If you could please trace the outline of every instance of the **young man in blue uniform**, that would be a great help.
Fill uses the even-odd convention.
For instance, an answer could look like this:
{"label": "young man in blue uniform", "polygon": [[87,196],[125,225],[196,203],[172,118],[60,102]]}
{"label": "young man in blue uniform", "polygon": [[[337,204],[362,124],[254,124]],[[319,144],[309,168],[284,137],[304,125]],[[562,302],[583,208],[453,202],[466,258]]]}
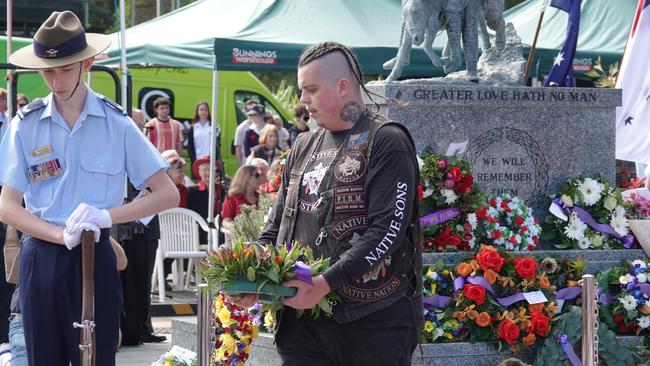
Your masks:
{"label": "young man in blue uniform", "polygon": [[[31,366],[80,364],[80,331],[71,325],[81,319],[81,251],[78,245],[83,229],[95,232],[95,283],[96,365],[114,365],[118,338],[118,324],[122,301],[122,290],[114,253],[109,242],[109,228],[114,224],[132,221],[176,206],[179,198],[176,189],[165,173],[167,163],[139,131],[133,121],[114,103],[95,93],[83,83],[83,75],[90,70],[94,57],[107,48],[110,42],[107,36],[85,32],[79,20],[71,11],[53,12],[35,34],[32,47],[25,47],[11,56],[10,62],[24,68],[37,69],[52,92],[44,99],[35,101],[19,110],[0,146],[0,183],[3,187],[0,197],[0,220],[15,227],[26,235],[20,255],[20,297],[29,362]],[[151,188],[152,192],[141,200],[122,206],[126,174],[137,189]],[[20,205],[24,196],[25,208]]]}

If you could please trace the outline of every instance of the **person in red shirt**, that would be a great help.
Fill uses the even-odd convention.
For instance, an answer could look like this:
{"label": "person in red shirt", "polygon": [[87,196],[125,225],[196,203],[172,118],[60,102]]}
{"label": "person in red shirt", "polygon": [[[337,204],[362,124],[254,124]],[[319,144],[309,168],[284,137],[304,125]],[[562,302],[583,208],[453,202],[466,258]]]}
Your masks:
{"label": "person in red shirt", "polygon": [[228,197],[224,202],[222,208],[222,223],[224,228],[231,229],[234,217],[240,214],[240,205],[244,204],[249,205],[254,205],[258,208],[258,188],[261,175],[255,166],[247,165],[239,168],[233,178],[228,191]]}
{"label": "person in red shirt", "polygon": [[145,124],[144,132],[151,142],[161,153],[167,150],[175,150],[182,157],[183,143],[183,126],[179,121],[175,120],[170,117],[170,99],[163,97],[159,97],[154,102],[154,107],[157,117],[153,119]]}
{"label": "person in red shirt", "polygon": [[184,208],[188,208],[188,195],[189,191],[186,185],[184,184],[185,160],[177,154],[175,150],[167,150],[163,151],[162,155],[167,161],[169,165],[167,172],[167,174],[175,185],[178,190],[180,195],[180,199],[178,207]]}
{"label": "person in red shirt", "polygon": [[[201,179],[200,180],[197,185],[189,187],[188,208],[198,213],[204,218],[208,218],[208,208],[210,173],[209,167],[210,163],[210,156],[205,156],[193,162],[192,169],[193,174]],[[220,199],[225,194],[221,192],[224,188],[221,183],[221,174],[220,176],[221,165],[217,160],[215,163],[215,185],[214,216],[219,215]]]}

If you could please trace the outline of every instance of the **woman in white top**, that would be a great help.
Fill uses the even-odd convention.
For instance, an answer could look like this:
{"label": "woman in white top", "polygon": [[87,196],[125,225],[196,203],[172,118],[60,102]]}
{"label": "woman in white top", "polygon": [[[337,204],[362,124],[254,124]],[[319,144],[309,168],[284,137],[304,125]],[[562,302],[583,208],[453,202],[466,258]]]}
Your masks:
{"label": "woman in white top", "polygon": [[[192,165],[199,157],[210,156],[211,128],[211,117],[208,103],[205,101],[200,101],[196,107],[194,119],[193,123],[188,132],[188,143],[187,147],[190,160]],[[218,125],[217,127],[217,139],[220,135]],[[216,151],[218,160],[220,161],[218,151]],[[193,177],[193,179],[198,179],[198,177]]]}

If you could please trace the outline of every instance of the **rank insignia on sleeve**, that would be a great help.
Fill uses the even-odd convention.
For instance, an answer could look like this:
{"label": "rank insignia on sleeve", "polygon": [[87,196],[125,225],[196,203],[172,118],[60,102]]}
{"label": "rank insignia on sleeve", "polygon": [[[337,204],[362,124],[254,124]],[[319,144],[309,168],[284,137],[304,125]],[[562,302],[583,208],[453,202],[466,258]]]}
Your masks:
{"label": "rank insignia on sleeve", "polygon": [[30,181],[36,182],[38,181],[42,181],[51,177],[55,177],[61,175],[63,172],[63,168],[58,158],[30,166],[28,170],[28,174]]}

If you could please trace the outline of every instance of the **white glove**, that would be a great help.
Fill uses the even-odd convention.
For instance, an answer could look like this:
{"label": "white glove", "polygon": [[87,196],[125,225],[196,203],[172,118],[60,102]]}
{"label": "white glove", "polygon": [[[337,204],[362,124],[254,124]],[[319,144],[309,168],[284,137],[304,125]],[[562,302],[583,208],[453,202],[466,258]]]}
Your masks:
{"label": "white glove", "polygon": [[71,250],[81,243],[81,237],[82,233],[86,230],[93,231],[94,235],[95,242],[99,242],[101,232],[99,227],[97,225],[90,223],[82,223],[70,226],[66,226],[63,232],[64,242],[67,248]]}
{"label": "white glove", "polygon": [[89,223],[94,225],[100,229],[112,227],[112,219],[108,211],[104,209],[101,210],[81,202],[66,221],[66,227],[70,227],[74,228],[78,225],[84,223]]}

